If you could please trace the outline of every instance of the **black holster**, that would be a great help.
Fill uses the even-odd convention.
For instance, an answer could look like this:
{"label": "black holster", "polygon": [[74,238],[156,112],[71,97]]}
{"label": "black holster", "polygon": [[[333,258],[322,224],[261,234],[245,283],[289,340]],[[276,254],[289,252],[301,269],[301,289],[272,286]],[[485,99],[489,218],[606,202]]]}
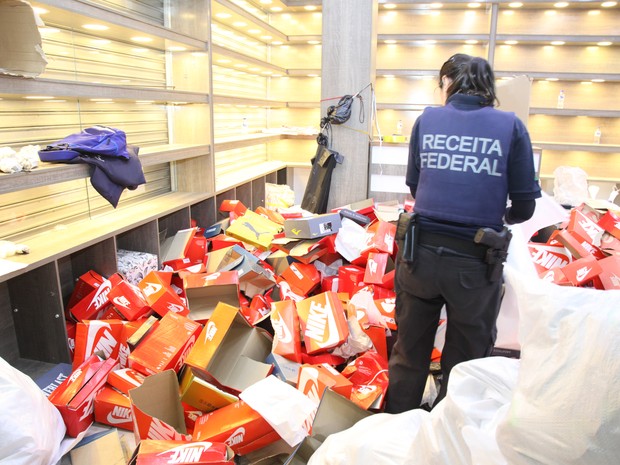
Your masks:
{"label": "black holster", "polygon": [[505,226],[502,231],[498,232],[490,228],[480,228],[475,235],[474,242],[484,245],[488,247],[486,254],[485,261],[487,264],[487,277],[490,282],[498,282],[502,277],[503,269],[503,265],[507,258],[508,254],[508,249],[512,235],[511,231]]}
{"label": "black holster", "polygon": [[399,251],[399,258],[405,262],[409,262],[413,261],[417,242],[415,231],[417,213],[404,212],[399,215],[395,238]]}

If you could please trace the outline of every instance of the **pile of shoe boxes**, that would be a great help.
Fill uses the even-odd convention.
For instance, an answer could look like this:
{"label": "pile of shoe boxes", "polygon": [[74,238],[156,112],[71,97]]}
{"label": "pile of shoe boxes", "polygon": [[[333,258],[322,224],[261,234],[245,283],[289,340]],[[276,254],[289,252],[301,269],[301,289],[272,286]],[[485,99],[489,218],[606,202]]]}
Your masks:
{"label": "pile of shoe boxes", "polygon": [[620,215],[610,210],[604,212],[591,208],[585,203],[571,210],[569,220],[552,233],[545,244],[533,242],[529,243],[529,249],[536,269],[542,279],[561,285],[588,287],[603,290],[620,289]]}
{"label": "pile of shoe boxes", "polygon": [[[377,218],[372,199],[321,215],[283,214],[262,208],[252,211],[237,201],[224,201],[220,207],[228,219],[206,228],[196,226],[178,232],[162,244],[162,266],[153,271],[151,257],[137,255],[128,261],[141,269],[104,277],[93,270],[79,277],[67,306],[67,326],[73,357],[72,370],[48,398],[62,413],[69,435],[75,437],[96,422],[132,431],[139,446],[133,462],[149,464],[148,457],[195,455],[201,463],[233,463],[234,457],[257,455],[282,440],[272,426],[239,397],[246,388],[271,375],[295,387],[318,406],[327,391],[346,402],[343,412],[354,411],[350,422],[381,408],[387,387],[387,363],[389,339],[395,327],[393,278],[395,251],[395,223]],[[312,430],[314,414],[306,420],[308,435]],[[338,412],[322,413],[325,422]],[[292,445],[286,444],[285,452],[294,456]]]}

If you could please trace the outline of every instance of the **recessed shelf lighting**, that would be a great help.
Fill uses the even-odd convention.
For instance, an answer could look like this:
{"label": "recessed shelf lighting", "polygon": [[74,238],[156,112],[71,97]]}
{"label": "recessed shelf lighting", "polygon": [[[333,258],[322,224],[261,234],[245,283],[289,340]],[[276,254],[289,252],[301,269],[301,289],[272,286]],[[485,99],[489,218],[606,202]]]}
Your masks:
{"label": "recessed shelf lighting", "polygon": [[141,36],[137,36],[131,38],[132,41],[140,43],[145,43],[152,42],[153,40],[152,38],[148,37]]}
{"label": "recessed shelf lighting", "polygon": [[232,15],[228,13],[218,13],[214,16],[220,19],[227,19],[231,17],[232,17]]}
{"label": "recessed shelf lighting", "polygon": [[395,78],[395,75],[391,74],[387,74],[382,76],[385,78],[391,79]]}
{"label": "recessed shelf lighting", "polygon": [[90,101],[95,102],[109,102],[113,100],[110,98],[91,98]]}
{"label": "recessed shelf lighting", "polygon": [[592,82],[595,83],[600,83],[605,82],[605,79],[592,79]]}
{"label": "recessed shelf lighting", "polygon": [[45,103],[64,103],[68,101],[64,99],[63,99],[50,99],[42,101]]}
{"label": "recessed shelf lighting", "polygon": [[235,27],[243,27],[247,26],[247,23],[242,21],[236,21],[235,23],[234,21],[232,25]]}
{"label": "recessed shelf lighting", "polygon": [[597,45],[602,46],[608,46],[612,45],[612,42],[608,41],[601,41],[603,42],[598,42]]}
{"label": "recessed shelf lighting", "polygon": [[473,45],[478,43],[478,40],[472,39],[468,39],[470,40],[466,40],[465,43],[469,45]]}
{"label": "recessed shelf lighting", "polygon": [[398,6],[392,3],[387,3],[383,5],[383,8],[388,9],[394,9]]}
{"label": "recessed shelf lighting", "polygon": [[559,78],[553,78],[549,77],[551,78],[546,78],[546,81],[555,82],[555,81],[559,81]]}
{"label": "recessed shelf lighting", "polygon": [[592,81],[581,81],[581,84],[584,85],[591,85],[593,84]]}
{"label": "recessed shelf lighting", "polygon": [[516,40],[506,40],[504,43],[507,45],[517,45],[519,42]]}
{"label": "recessed shelf lighting", "polygon": [[109,29],[109,27],[105,25],[99,24],[84,24],[82,27],[85,29],[89,30],[100,31],[104,31]]}
{"label": "recessed shelf lighting", "polygon": [[315,45],[320,44],[320,41],[316,40],[310,40],[306,42],[311,45]]}
{"label": "recessed shelf lighting", "polygon": [[178,46],[171,46],[167,48],[167,51],[172,52],[179,52],[186,51],[187,49],[186,47]]}
{"label": "recessed shelf lighting", "polygon": [[261,32],[261,30],[259,29],[251,29],[247,31],[250,34],[257,34]]}
{"label": "recessed shelf lighting", "polygon": [[617,2],[615,1],[606,1],[602,3],[601,2],[601,7],[606,8],[608,8],[613,7],[617,5]]}
{"label": "recessed shelf lighting", "polygon": [[270,43],[272,44],[270,45],[281,45],[284,43],[280,41],[275,41]]}
{"label": "recessed shelf lighting", "polygon": [[32,95],[28,95],[30,96],[26,96],[23,98],[30,100],[47,100],[54,99],[54,97],[52,96],[44,96]]}
{"label": "recessed shelf lighting", "polygon": [[544,13],[545,15],[552,16],[557,14],[558,13],[554,10],[546,10]]}
{"label": "recessed shelf lighting", "polygon": [[40,33],[43,34],[52,34],[60,32],[60,29],[52,27],[46,27],[40,27],[38,28]]}
{"label": "recessed shelf lighting", "polygon": [[589,12],[588,10],[588,15],[589,15],[593,16],[600,15],[600,10],[590,10]]}
{"label": "recessed shelf lighting", "polygon": [[392,39],[388,39],[383,42],[386,44],[396,44],[397,42],[397,41]]}
{"label": "recessed shelf lighting", "polygon": [[468,6],[470,8],[479,8],[481,5],[481,3],[473,2],[472,3],[468,3],[467,7]]}
{"label": "recessed shelf lighting", "polygon": [[267,40],[271,40],[273,37],[269,35],[265,35],[260,37],[262,38],[260,39]]}
{"label": "recessed shelf lighting", "polygon": [[507,5],[511,8],[521,8],[523,5],[523,3],[521,2],[512,2]]}
{"label": "recessed shelf lighting", "polygon": [[314,11],[318,8],[316,6],[312,5],[308,5],[304,6],[304,8],[306,11]]}
{"label": "recessed shelf lighting", "polygon": [[269,9],[273,12],[280,12],[284,9],[281,7],[272,7]]}
{"label": "recessed shelf lighting", "polygon": [[430,6],[430,8],[442,8],[443,6],[443,4],[441,3],[431,3]]}
{"label": "recessed shelf lighting", "polygon": [[49,13],[49,10],[43,9],[45,8],[37,7],[33,7],[33,11],[37,14],[39,15],[43,15]]}
{"label": "recessed shelf lighting", "polygon": [[564,8],[568,6],[569,6],[569,2],[556,2],[555,4],[554,2],[554,7],[559,8]]}
{"label": "recessed shelf lighting", "polygon": [[552,44],[550,45],[559,46],[564,45],[565,43],[564,41],[560,41],[559,40],[550,42]]}

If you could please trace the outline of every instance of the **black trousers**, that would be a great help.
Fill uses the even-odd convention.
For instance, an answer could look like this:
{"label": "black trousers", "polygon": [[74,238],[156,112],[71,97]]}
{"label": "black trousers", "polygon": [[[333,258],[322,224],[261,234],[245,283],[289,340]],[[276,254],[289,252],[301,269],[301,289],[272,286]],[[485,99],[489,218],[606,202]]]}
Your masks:
{"label": "black trousers", "polygon": [[389,361],[389,382],[385,411],[389,413],[398,413],[419,407],[428,375],[432,350],[442,308],[445,303],[447,314],[447,324],[444,347],[441,355],[442,384],[435,404],[445,396],[451,369],[460,362],[489,355],[494,345],[496,333],[496,322],[502,295],[502,281],[490,282],[487,278],[487,266],[482,259],[466,255],[444,247],[436,247],[419,244],[413,262],[398,261],[396,272],[396,318],[398,333]]}

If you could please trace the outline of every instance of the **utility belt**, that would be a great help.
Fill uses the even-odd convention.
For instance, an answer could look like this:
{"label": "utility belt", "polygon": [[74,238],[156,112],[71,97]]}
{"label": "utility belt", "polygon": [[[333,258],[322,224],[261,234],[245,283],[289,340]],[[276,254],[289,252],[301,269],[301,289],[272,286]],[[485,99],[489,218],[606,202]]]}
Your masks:
{"label": "utility belt", "polygon": [[503,268],[512,234],[508,228],[504,227],[500,233],[490,228],[480,228],[477,232],[473,241],[440,234],[416,230],[416,223],[417,215],[413,213],[402,213],[397,224],[396,240],[399,248],[399,259],[408,262],[413,261],[418,244],[450,249],[458,253],[477,258],[488,264],[487,277],[492,283],[501,279]]}

